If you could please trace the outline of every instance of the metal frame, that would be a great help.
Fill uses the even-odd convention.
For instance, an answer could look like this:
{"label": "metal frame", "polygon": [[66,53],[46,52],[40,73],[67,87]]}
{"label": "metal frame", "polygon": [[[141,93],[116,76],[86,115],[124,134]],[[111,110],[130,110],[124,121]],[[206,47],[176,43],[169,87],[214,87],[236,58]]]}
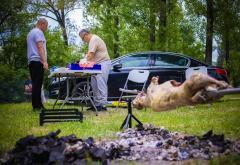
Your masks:
{"label": "metal frame", "polygon": [[[59,91],[60,91],[60,78],[62,77],[66,77],[67,83],[67,94],[60,108],[60,109],[64,109],[63,108],[67,101],[70,101],[75,100],[70,95],[70,86],[69,79],[72,77],[76,79],[78,77],[86,77],[87,81],[87,96],[83,96],[85,97],[75,99],[76,100],[86,100],[84,101],[90,100],[91,103],[95,110],[97,116],[98,114],[98,112],[96,107],[91,97],[89,92],[90,86],[90,78],[93,74],[94,75],[102,73],[100,70],[67,70],[63,71],[56,71],[52,73],[51,74],[49,77],[55,77],[59,79],[58,84],[59,82]],[[58,96],[54,103],[53,108],[54,110],[55,108],[55,106],[58,101],[60,97],[60,92],[58,94]]]}
{"label": "metal frame", "polygon": [[[129,73],[129,74],[125,83],[124,87],[119,89],[121,92],[121,94],[119,98],[117,108],[119,107],[119,104],[122,99],[124,93],[129,94],[131,93],[125,91],[128,90],[128,85],[129,81],[130,81],[137,84],[142,84],[142,90],[140,91],[144,91],[145,89],[146,83],[148,79],[150,72],[147,70],[131,70]],[[122,89],[124,90],[121,90]]]}

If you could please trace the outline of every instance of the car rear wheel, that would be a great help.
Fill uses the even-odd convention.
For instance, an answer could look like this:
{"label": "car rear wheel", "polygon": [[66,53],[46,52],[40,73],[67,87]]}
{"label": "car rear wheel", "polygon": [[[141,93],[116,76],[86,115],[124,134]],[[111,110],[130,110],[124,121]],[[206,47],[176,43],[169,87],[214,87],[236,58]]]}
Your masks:
{"label": "car rear wheel", "polygon": [[[77,103],[78,102],[88,105],[90,105],[90,100],[85,99],[88,97],[87,85],[87,81],[82,81],[84,82],[81,82],[77,84],[75,84],[77,85],[73,88],[71,97],[74,101],[75,102]],[[93,94],[92,89],[90,84],[89,93],[89,94],[92,100],[93,100]]]}

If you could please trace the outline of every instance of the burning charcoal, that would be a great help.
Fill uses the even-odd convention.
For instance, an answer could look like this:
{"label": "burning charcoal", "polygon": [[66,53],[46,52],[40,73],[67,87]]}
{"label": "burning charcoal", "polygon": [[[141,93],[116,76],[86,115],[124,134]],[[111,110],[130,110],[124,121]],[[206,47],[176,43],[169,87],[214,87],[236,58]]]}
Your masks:
{"label": "burning charcoal", "polygon": [[135,142],[131,141],[128,143],[129,147],[135,146]]}
{"label": "burning charcoal", "polygon": [[201,148],[205,148],[204,147],[208,146],[208,142],[205,140],[201,140],[199,145],[200,145]]}
{"label": "burning charcoal", "polygon": [[176,141],[177,142],[174,142],[173,146],[178,147],[180,146],[180,143]]}
{"label": "burning charcoal", "polygon": [[141,124],[137,124],[136,126],[136,130],[139,131],[144,130],[144,126]]}
{"label": "burning charcoal", "polygon": [[121,149],[120,156],[130,156],[131,155],[131,151],[130,148],[126,148],[128,149]]}
{"label": "burning charcoal", "polygon": [[105,150],[101,149],[102,148],[93,147],[88,151],[90,151],[90,155],[91,154],[93,159],[95,160],[99,160],[103,161],[107,159],[106,158]]}
{"label": "burning charcoal", "polygon": [[156,147],[161,147],[163,145],[162,141],[158,141],[156,144]]}
{"label": "burning charcoal", "polygon": [[38,160],[38,163],[43,164],[88,164],[87,160],[94,161],[99,161],[103,164],[108,164],[110,160],[116,159],[121,160],[140,160],[145,161],[164,160],[173,161],[194,158],[210,159],[216,156],[221,155],[235,153],[240,154],[240,141],[235,141],[225,140],[223,135],[216,135],[211,131],[209,131],[201,137],[186,135],[176,132],[170,133],[166,128],[156,128],[151,125],[145,125],[142,130],[138,128],[134,129],[128,129],[121,132],[117,133],[117,139],[111,140],[99,141],[96,143],[92,137],[85,140],[77,139],[75,135],[57,138],[58,132],[50,133],[46,136],[38,137],[28,136],[19,140],[16,144],[16,147],[3,160],[4,164],[35,164]]}
{"label": "burning charcoal", "polygon": [[31,159],[30,161],[28,157],[24,157],[20,155],[15,155],[15,156],[10,158],[6,161],[5,162],[1,162],[1,164],[8,165],[18,164],[22,164],[27,165],[28,164],[32,164],[32,163]]}
{"label": "burning charcoal", "polygon": [[142,136],[147,135],[147,132],[143,130],[142,130],[138,132],[137,135],[138,136]]}
{"label": "burning charcoal", "polygon": [[88,151],[88,149],[87,148],[83,148],[79,150],[74,152],[75,156],[79,159],[86,159]]}
{"label": "burning charcoal", "polygon": [[56,139],[46,137],[44,138],[43,138],[41,142],[38,144],[43,144],[49,147],[51,147],[58,146],[60,142]]}
{"label": "burning charcoal", "polygon": [[119,142],[119,147],[123,149],[128,148],[129,148],[129,146],[125,139],[124,140],[120,139]]}
{"label": "burning charcoal", "polygon": [[53,151],[63,153],[63,152],[66,147],[66,143],[60,142],[58,142],[58,144],[54,146],[51,147],[51,151]]}
{"label": "burning charcoal", "polygon": [[35,145],[37,141],[35,137],[32,135],[28,135],[30,136],[27,136],[23,138],[22,138],[16,142],[15,148],[13,152],[20,152],[25,150],[28,145]]}
{"label": "burning charcoal", "polygon": [[139,145],[143,145],[144,142],[142,141],[137,141],[136,143]]}
{"label": "burning charcoal", "polygon": [[[66,142],[67,143],[75,144],[76,142],[79,141],[79,139],[77,139],[77,137],[74,134],[72,134],[68,136],[62,137],[60,138],[60,140]],[[80,139],[80,140],[82,140]]]}
{"label": "burning charcoal", "polygon": [[[50,143],[50,140],[51,138],[44,136],[36,138],[37,140],[37,144],[46,144]],[[53,144],[55,141],[55,139],[52,139]]]}
{"label": "burning charcoal", "polygon": [[160,155],[162,160],[168,160],[168,152],[166,150],[162,150],[161,154]]}
{"label": "burning charcoal", "polygon": [[161,132],[161,136],[165,139],[167,139],[171,137],[171,136],[168,130],[164,129],[162,129]]}
{"label": "burning charcoal", "polygon": [[98,145],[98,146],[104,148],[102,149],[109,150],[114,148],[118,148],[118,144],[115,142],[110,142],[112,141],[108,142],[103,142]]}
{"label": "burning charcoal", "polygon": [[123,132],[117,132],[115,135],[118,137],[120,137],[122,133]]}
{"label": "burning charcoal", "polygon": [[133,154],[135,155],[131,157],[131,160],[139,160],[144,157],[138,153],[135,153],[137,154]]}
{"label": "burning charcoal", "polygon": [[67,143],[69,139],[67,138],[69,137],[60,137],[60,141]]}
{"label": "burning charcoal", "polygon": [[236,144],[234,146],[234,151],[236,151],[239,155],[240,153],[240,141],[236,142]]}
{"label": "burning charcoal", "polygon": [[114,159],[119,158],[120,149],[116,148],[112,148],[106,151],[106,157],[110,159]]}
{"label": "burning charcoal", "polygon": [[36,163],[44,163],[48,162],[49,156],[49,150],[44,146],[33,146],[32,148],[31,146],[31,151],[32,155],[31,156],[32,161]]}
{"label": "burning charcoal", "polygon": [[84,141],[90,146],[93,146],[94,142],[94,139],[91,137],[90,137]]}
{"label": "burning charcoal", "polygon": [[223,147],[225,143],[224,139],[224,135],[223,134],[219,135],[215,135],[215,133],[213,136],[208,139],[215,145],[220,146],[222,146]]}
{"label": "burning charcoal", "polygon": [[150,134],[156,134],[156,130],[155,129],[151,129],[150,132]]}
{"label": "burning charcoal", "polygon": [[64,155],[60,152],[52,151],[50,154],[49,158],[49,162],[51,163],[55,163],[60,164],[64,162]]}
{"label": "burning charcoal", "polygon": [[173,140],[171,139],[167,139],[166,143],[170,145],[173,145]]}
{"label": "burning charcoal", "polygon": [[179,156],[180,160],[184,160],[188,158],[189,158],[189,154],[187,150],[185,149],[180,149]]}
{"label": "burning charcoal", "polygon": [[149,129],[147,130],[155,128],[154,125],[150,124],[146,124],[145,127],[145,129]]}
{"label": "burning charcoal", "polygon": [[205,154],[201,153],[201,158],[208,160],[211,159],[212,156],[208,154],[203,153]]}
{"label": "burning charcoal", "polygon": [[73,145],[71,145],[67,143],[66,148],[64,150],[64,154],[73,154],[78,151],[82,149],[83,147],[84,149],[84,144],[83,146],[82,142],[79,142]]}
{"label": "burning charcoal", "polygon": [[221,147],[219,147],[217,151],[219,153],[224,153],[226,149],[227,148]]}
{"label": "burning charcoal", "polygon": [[61,130],[59,129],[55,132],[50,132],[47,136],[54,138],[56,138],[61,132]]}
{"label": "burning charcoal", "polygon": [[193,145],[195,144],[196,137],[194,136],[186,136],[185,135],[184,140],[188,141],[188,144]]}
{"label": "burning charcoal", "polygon": [[213,132],[211,129],[210,131],[209,131],[203,135],[203,139],[207,139],[211,137]]}
{"label": "burning charcoal", "polygon": [[209,148],[205,148],[204,150],[204,154],[208,154],[209,152]]}
{"label": "burning charcoal", "polygon": [[77,160],[76,155],[70,154],[72,155],[65,155],[64,165],[65,164],[71,164],[75,161]]}
{"label": "burning charcoal", "polygon": [[90,164],[86,162],[88,161],[84,159],[78,159],[76,160],[70,164],[73,165],[85,165]]}
{"label": "burning charcoal", "polygon": [[80,147],[80,145],[76,145],[76,144],[72,146],[70,146],[68,145],[64,151],[65,161],[66,161],[72,164],[72,162],[73,162],[78,159],[87,159],[87,155],[90,155],[88,154],[89,152],[89,148],[83,147],[86,145],[84,145]]}

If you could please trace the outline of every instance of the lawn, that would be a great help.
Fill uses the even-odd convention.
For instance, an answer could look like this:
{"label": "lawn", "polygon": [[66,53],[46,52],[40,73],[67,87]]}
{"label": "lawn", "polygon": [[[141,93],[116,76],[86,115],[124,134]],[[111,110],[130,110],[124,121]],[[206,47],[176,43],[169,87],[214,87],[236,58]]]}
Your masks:
{"label": "lawn", "polygon": [[[84,119],[83,122],[69,122],[44,124],[44,126],[39,126],[39,113],[31,110],[31,103],[19,103],[17,104],[0,104],[0,153],[1,155],[8,150],[14,147],[15,143],[18,139],[30,134],[32,134],[36,136],[45,135],[50,132],[59,129],[63,132],[59,135],[62,136],[73,134],[80,138],[92,137],[100,139],[110,138],[114,138],[114,134],[119,131],[120,126],[127,114],[127,108],[122,108],[115,111],[115,108],[111,108],[106,112],[100,112],[97,117],[94,112],[83,111],[84,115]],[[133,110],[134,115],[143,123],[150,123],[158,127],[162,126],[171,131],[176,131],[188,134],[201,135],[212,129],[215,134],[224,134],[226,138],[239,139],[240,135],[240,95],[234,95],[230,96],[226,96],[219,101],[214,103],[211,105],[200,105],[193,107],[182,107],[172,111],[162,112],[154,112],[149,109],[140,111]],[[225,159],[217,159],[213,161],[217,164],[220,162],[233,162],[233,164],[240,161],[239,155],[235,157],[228,157]],[[51,104],[46,106],[50,109]]]}

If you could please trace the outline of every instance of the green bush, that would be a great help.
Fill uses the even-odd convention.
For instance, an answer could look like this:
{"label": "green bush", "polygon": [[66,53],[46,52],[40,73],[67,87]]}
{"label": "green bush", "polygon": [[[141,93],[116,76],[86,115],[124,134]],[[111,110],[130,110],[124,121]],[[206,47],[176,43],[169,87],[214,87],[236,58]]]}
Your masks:
{"label": "green bush", "polygon": [[229,64],[230,64],[228,68],[229,68],[230,74],[230,78],[231,84],[235,87],[240,86],[240,75],[239,77],[240,71],[240,56],[239,52],[235,51],[234,50],[231,54]]}
{"label": "green bush", "polygon": [[1,65],[0,68],[0,74],[1,72],[0,81],[0,103],[9,102],[20,102],[25,100],[24,91],[24,82],[27,76],[27,70],[16,70],[12,69],[9,65]]}

